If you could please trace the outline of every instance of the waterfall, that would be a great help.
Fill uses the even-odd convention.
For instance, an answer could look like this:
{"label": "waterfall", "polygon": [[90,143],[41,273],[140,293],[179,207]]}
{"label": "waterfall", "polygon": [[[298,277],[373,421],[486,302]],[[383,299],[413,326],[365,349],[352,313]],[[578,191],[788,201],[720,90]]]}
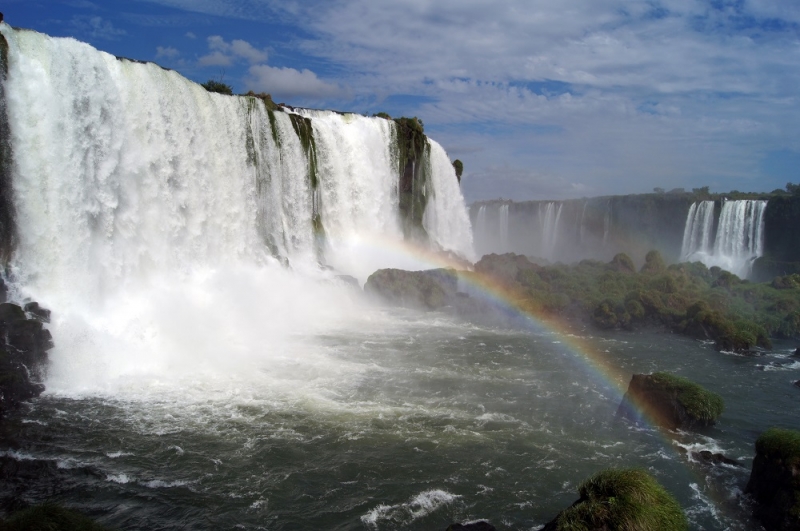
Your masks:
{"label": "waterfall", "polygon": [[540,252],[549,260],[553,260],[558,240],[559,223],[563,207],[563,203],[559,202],[548,202],[542,205],[539,205],[538,214],[542,235],[542,248]]}
{"label": "waterfall", "polygon": [[[15,210],[16,247],[9,264],[15,285],[59,314],[75,320],[72,326],[52,324],[57,350],[76,345],[83,351],[125,350],[122,338],[159,337],[162,348],[173,330],[153,316],[170,307],[179,315],[192,306],[214,305],[208,293],[231,288],[219,296],[219,304],[236,314],[234,291],[265,306],[282,301],[268,317],[255,310],[239,321],[261,316],[259,327],[275,326],[278,335],[306,328],[330,308],[308,296],[310,307],[296,308],[297,322],[281,327],[290,301],[302,299],[306,284],[288,279],[280,264],[289,264],[295,272],[324,277],[320,263],[363,279],[378,267],[409,267],[409,253],[393,252],[405,245],[398,199],[398,138],[395,121],[322,111],[273,109],[258,97],[234,97],[215,94],[158,65],[118,59],[72,39],[54,38],[0,24],[0,30],[7,43],[8,73],[2,84],[13,158],[10,171]],[[470,222],[453,168],[441,146],[429,139],[423,160],[426,181],[417,192],[425,196],[422,224],[430,247],[474,259]],[[251,333],[232,321],[229,333],[240,339]],[[226,325],[214,322],[206,328],[227,331]],[[108,341],[87,345],[104,334]],[[171,293],[171,304],[164,303],[164,293]]]}
{"label": "waterfall", "polygon": [[693,256],[698,253],[707,254],[711,252],[711,247],[714,224],[714,201],[700,201],[702,202],[692,204],[688,213],[684,233],[681,256],[681,261],[690,261]]}
{"label": "waterfall", "polygon": [[716,224],[716,233],[714,233],[715,219],[715,206],[713,201],[704,201],[692,204],[687,215],[682,248],[682,260],[698,260],[709,266],[718,266],[745,278],[749,275],[754,260],[763,255],[763,219],[767,204],[767,200],[724,200]]}
{"label": "waterfall", "polygon": [[508,252],[510,248],[509,241],[509,205],[503,204],[498,207],[498,218],[500,242],[500,247],[503,252]]}

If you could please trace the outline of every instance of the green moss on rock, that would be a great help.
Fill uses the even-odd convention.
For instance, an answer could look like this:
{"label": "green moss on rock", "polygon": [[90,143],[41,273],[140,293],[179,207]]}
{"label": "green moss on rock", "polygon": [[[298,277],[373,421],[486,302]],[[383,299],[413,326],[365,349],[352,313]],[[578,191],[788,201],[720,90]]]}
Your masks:
{"label": "green moss on rock", "polygon": [[800,431],[787,429],[771,428],[762,434],[755,443],[756,453],[750,478],[745,491],[752,495],[757,503],[754,512],[768,530],[787,531],[800,529]]}
{"label": "green moss on rock", "polygon": [[722,413],[724,409],[724,402],[722,397],[685,378],[663,372],[659,372],[651,375],[654,381],[665,389],[677,392],[677,400],[685,409],[690,418],[703,423],[713,423]]}
{"label": "green moss on rock", "polygon": [[561,512],[554,521],[545,526],[545,531],[588,531],[600,529],[648,531],[682,531],[688,529],[688,522],[679,504],[656,480],[645,471],[640,469],[613,469],[597,473],[582,484],[579,489],[580,499],[569,508]]}

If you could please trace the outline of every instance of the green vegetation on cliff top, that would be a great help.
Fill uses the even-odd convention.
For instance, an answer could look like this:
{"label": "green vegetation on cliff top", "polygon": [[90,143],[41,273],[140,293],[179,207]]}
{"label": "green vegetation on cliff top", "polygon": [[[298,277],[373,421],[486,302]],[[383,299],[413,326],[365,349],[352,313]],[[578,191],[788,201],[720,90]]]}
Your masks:
{"label": "green vegetation on cliff top", "polygon": [[639,469],[613,469],[600,472],[585,481],[579,488],[580,500],[559,515],[556,522],[556,530],[561,531],[588,531],[596,529],[610,529],[648,531],[676,531],[688,529],[688,524],[685,516],[676,500],[651,476],[646,471]]}
{"label": "green vegetation on cliff top", "polygon": [[724,407],[724,402],[721,396],[709,391],[685,378],[667,373],[659,372],[651,375],[654,381],[665,389],[677,392],[677,400],[684,408],[690,417],[699,421],[714,421],[722,414]]}
{"label": "green vegetation on cliff top", "polygon": [[800,466],[800,431],[787,429],[775,428],[770,428],[759,436],[756,442],[756,449],[757,453],[771,459],[777,459],[782,461],[789,466]]}

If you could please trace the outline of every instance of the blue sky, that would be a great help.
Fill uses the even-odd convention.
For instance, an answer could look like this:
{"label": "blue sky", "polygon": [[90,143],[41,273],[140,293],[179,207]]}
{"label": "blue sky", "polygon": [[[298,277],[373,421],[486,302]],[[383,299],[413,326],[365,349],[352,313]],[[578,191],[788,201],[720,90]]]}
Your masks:
{"label": "blue sky", "polygon": [[769,191],[800,180],[800,2],[793,0],[391,0],[293,1],[253,0],[189,0],[73,1],[4,0],[5,22],[56,36],[71,36],[115,55],[157,62],[197,81],[222,80],[239,92],[269,92],[275,100],[298,106],[421,117],[427,133],[466,165],[462,188],[468,201],[501,197],[517,200],[563,198],[710,186],[712,191]]}

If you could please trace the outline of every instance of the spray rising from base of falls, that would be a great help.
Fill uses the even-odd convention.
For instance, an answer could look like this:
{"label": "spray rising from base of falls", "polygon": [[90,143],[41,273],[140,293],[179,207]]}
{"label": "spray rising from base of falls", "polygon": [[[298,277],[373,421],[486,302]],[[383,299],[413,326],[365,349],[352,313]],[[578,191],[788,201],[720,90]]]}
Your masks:
{"label": "spray rising from base of falls", "polygon": [[[251,361],[267,365],[303,350],[304,335],[361,322],[364,309],[350,302],[342,287],[330,287],[335,272],[356,276],[362,283],[377,267],[412,266],[407,257],[382,251],[410,244],[473,259],[471,226],[455,172],[442,147],[421,135],[422,149],[404,152],[396,121],[333,112],[276,108],[258,97],[217,95],[160,66],[119,59],[72,39],[60,39],[0,24],[0,32],[8,45],[3,92],[13,158],[8,166],[16,216],[16,247],[8,266],[20,297],[31,296],[54,311],[51,389],[89,388],[136,373],[171,374],[208,368],[207,374],[221,374],[235,366],[252,367]],[[411,187],[418,241],[408,241],[400,180],[410,163],[421,181]],[[293,274],[283,271],[280,264],[290,264]]]}

